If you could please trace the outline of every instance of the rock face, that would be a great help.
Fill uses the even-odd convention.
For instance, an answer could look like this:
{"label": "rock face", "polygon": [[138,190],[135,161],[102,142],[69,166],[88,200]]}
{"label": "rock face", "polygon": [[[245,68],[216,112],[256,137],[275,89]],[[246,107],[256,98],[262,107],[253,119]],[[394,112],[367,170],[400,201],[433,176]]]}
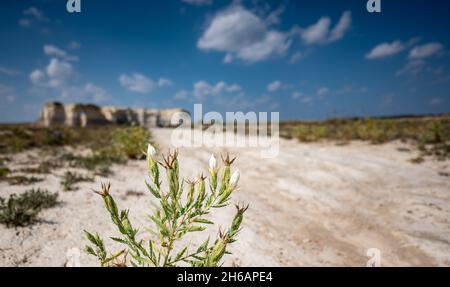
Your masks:
{"label": "rock face", "polygon": [[65,108],[63,104],[56,102],[51,102],[45,104],[40,114],[39,121],[42,125],[47,126],[64,125],[66,117]]}
{"label": "rock face", "polygon": [[180,109],[164,109],[166,110],[138,108],[136,109],[111,106],[100,107],[92,104],[64,104],[57,102],[51,102],[45,104],[41,112],[37,123],[46,127],[59,125],[74,126],[102,125],[109,124],[136,124],[147,128],[154,127],[170,127],[177,126],[181,123],[181,119],[189,114],[186,110]]}

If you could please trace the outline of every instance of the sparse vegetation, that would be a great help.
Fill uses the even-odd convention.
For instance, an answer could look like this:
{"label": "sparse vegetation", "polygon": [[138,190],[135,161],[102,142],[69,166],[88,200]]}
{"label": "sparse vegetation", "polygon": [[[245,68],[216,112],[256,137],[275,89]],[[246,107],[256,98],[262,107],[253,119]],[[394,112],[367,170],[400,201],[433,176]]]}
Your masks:
{"label": "sparse vegetation", "polygon": [[84,176],[80,174],[68,171],[66,172],[65,172],[60,182],[61,186],[62,186],[64,191],[69,191],[74,190],[76,189],[75,184],[79,183],[80,182],[93,182],[94,180],[93,178]]}
{"label": "sparse vegetation", "polygon": [[43,161],[45,162],[41,162],[38,166],[34,167],[28,167],[20,169],[19,171],[26,174],[28,173],[37,174],[47,174],[51,172],[51,170],[61,166],[55,161]]}
{"label": "sparse vegetation", "polygon": [[44,180],[43,178],[39,178],[32,176],[30,177],[22,175],[17,175],[13,176],[8,176],[0,177],[0,180],[3,180],[7,182],[11,185],[30,185],[35,183],[40,182]]}
{"label": "sparse vegetation", "polygon": [[33,189],[19,195],[12,194],[7,201],[0,196],[0,223],[4,224],[8,227],[16,226],[26,226],[32,224],[35,220],[39,212],[43,209],[52,207],[57,203],[57,193],[49,193],[47,190]]}
{"label": "sparse vegetation", "polygon": [[136,126],[132,126],[125,129],[115,131],[113,135],[113,145],[117,154],[124,156],[131,159],[137,159],[141,158],[146,146],[150,139],[150,135],[148,131],[141,127]]}
{"label": "sparse vegetation", "polygon": [[[206,191],[206,178],[202,174],[195,180],[183,181],[179,176],[179,167],[178,156],[176,152],[164,157],[161,163],[158,163],[155,157],[156,150],[149,144],[147,154],[148,172],[151,179],[147,184],[148,189],[158,202],[156,209],[150,218],[154,225],[150,232],[155,233],[155,239],[138,239],[138,229],[134,228],[129,219],[129,210],[120,210],[110,192],[110,185],[102,184],[102,189],[96,193],[101,195],[107,210],[122,237],[110,237],[115,241],[125,245],[125,249],[114,253],[108,253],[103,240],[99,234],[95,234],[85,231],[87,238],[91,244],[86,247],[86,252],[98,258],[101,266],[126,266],[130,264],[134,266],[176,266],[182,264],[194,266],[216,266],[221,265],[221,260],[227,252],[228,245],[235,241],[243,219],[243,215],[247,208],[237,206],[237,211],[229,229],[225,231],[220,231],[217,238],[211,242],[208,237],[202,244],[193,248],[188,245],[180,245],[179,241],[188,233],[204,231],[206,227],[215,223],[206,218],[212,209],[217,209],[229,205],[231,194],[236,190],[239,177],[239,171],[235,171],[231,176],[231,165],[235,161],[227,156],[224,160],[224,168],[218,168],[215,157],[211,156],[209,172],[209,191]],[[159,164],[165,169],[169,187],[167,191],[162,191]],[[129,253],[131,258],[126,258]],[[184,185],[186,181],[186,190]]]}
{"label": "sparse vegetation", "polygon": [[422,152],[422,157],[431,156],[441,160],[450,158],[450,117],[438,117],[436,118],[411,118],[387,119],[376,118],[354,119],[335,119],[319,122],[286,122],[280,124],[280,135],[287,138],[295,138],[303,142],[312,142],[324,140],[329,140],[344,143],[354,140],[359,140],[368,141],[374,144],[378,144],[395,140],[410,141],[416,144]]}
{"label": "sparse vegetation", "polygon": [[3,178],[5,178],[10,172],[10,170],[8,168],[4,167],[0,167],[0,179]]}

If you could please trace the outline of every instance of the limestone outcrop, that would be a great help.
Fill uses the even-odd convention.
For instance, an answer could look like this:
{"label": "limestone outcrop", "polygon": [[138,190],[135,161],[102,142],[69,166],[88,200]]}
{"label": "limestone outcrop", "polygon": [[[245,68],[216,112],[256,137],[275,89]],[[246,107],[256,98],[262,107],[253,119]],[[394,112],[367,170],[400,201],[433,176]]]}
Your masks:
{"label": "limestone outcrop", "polygon": [[111,106],[100,107],[92,104],[81,104],[77,103],[64,105],[58,102],[51,102],[45,104],[41,112],[38,120],[38,124],[47,127],[60,125],[63,126],[84,126],[95,125],[118,124],[136,124],[147,128],[154,127],[171,127],[179,125],[181,123],[179,119],[189,113],[186,110],[177,108],[173,109],[166,109],[126,108]]}

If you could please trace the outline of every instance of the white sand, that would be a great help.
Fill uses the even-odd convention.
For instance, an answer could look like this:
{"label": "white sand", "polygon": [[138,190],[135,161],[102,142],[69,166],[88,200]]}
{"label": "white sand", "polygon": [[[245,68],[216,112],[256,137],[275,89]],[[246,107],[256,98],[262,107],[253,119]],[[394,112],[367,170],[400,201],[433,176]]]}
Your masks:
{"label": "white sand", "polygon": [[[381,264],[387,266],[450,265],[450,179],[438,173],[450,171],[449,162],[438,162],[429,160],[421,164],[414,164],[408,161],[416,156],[416,152],[398,151],[400,147],[414,148],[398,142],[380,145],[357,142],[344,146],[327,143],[302,144],[292,140],[281,140],[280,154],[274,159],[261,159],[258,149],[238,148],[225,149],[232,155],[237,156],[236,167],[242,171],[239,191],[233,197],[235,202],[250,203],[238,241],[230,247],[233,254],[226,257],[225,265],[260,266],[365,266],[368,259],[366,252],[369,247],[381,249]],[[0,225],[0,266],[64,266],[67,262],[67,252],[72,248],[82,249],[87,242],[84,238],[83,229],[97,231],[106,238],[107,246],[115,245],[106,237],[118,235],[103,206],[101,198],[92,192],[91,188],[99,189],[100,181],[111,181],[113,194],[117,199],[120,208],[131,208],[131,217],[135,226],[150,226],[145,216],[151,209],[151,195],[147,194],[143,180],[146,174],[145,161],[131,161],[126,166],[114,166],[115,175],[109,179],[96,178],[96,183],[79,183],[79,190],[68,192],[60,191],[59,180],[65,169],[59,169],[34,186],[59,192],[60,204],[53,208],[42,211],[38,217],[43,220],[27,228],[8,228]],[[211,152],[218,154],[226,150],[214,148],[185,148],[180,150],[181,171],[185,175],[191,177],[202,171],[206,173],[206,166]],[[153,136],[165,153],[170,146],[170,129],[153,130]],[[228,225],[235,209],[231,206],[224,211],[216,210],[213,218],[224,227]],[[12,193],[22,192],[30,187],[24,186],[10,186],[4,182],[0,182],[0,196],[5,197]],[[25,153],[14,157],[13,166],[23,166],[31,161]],[[82,252],[80,259],[82,266],[98,265],[95,259]],[[146,193],[143,197],[124,196],[127,190],[138,190]],[[205,238],[197,232],[194,242]],[[35,150],[27,154],[38,155]],[[211,230],[212,236],[218,230]]]}

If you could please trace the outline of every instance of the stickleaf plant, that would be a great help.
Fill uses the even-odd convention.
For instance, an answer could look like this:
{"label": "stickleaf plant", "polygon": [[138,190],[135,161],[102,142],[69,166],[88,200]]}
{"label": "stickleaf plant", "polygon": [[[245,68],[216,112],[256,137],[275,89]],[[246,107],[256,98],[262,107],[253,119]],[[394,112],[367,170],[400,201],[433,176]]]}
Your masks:
{"label": "stickleaf plant", "polygon": [[[183,266],[220,266],[223,256],[228,253],[227,249],[230,243],[234,242],[240,229],[244,213],[249,206],[236,206],[237,210],[229,228],[225,231],[220,230],[215,240],[211,241],[209,237],[197,246],[182,245],[176,244],[188,233],[204,231],[208,225],[213,225],[213,222],[204,217],[213,210],[229,206],[232,193],[236,190],[240,175],[238,169],[231,175],[231,167],[235,159],[228,156],[222,158],[224,166],[219,168],[215,156],[211,156],[209,163],[209,178],[207,183],[207,177],[201,175],[195,180],[184,180],[179,177],[179,164],[177,151],[170,153],[159,162],[155,159],[156,152],[153,146],[149,144],[146,155],[150,181],[146,182],[146,186],[157,202],[155,211],[149,217],[152,223],[151,232],[156,235],[154,240],[137,239],[138,229],[134,228],[129,218],[129,210],[120,210],[110,192],[110,184],[102,184],[101,190],[95,192],[102,196],[105,206],[111,217],[112,221],[120,233],[121,237],[111,237],[111,239],[124,245],[125,249],[114,253],[108,253],[103,240],[98,233],[84,232],[91,244],[86,247],[86,252],[98,258],[101,266],[153,266],[158,267]],[[160,166],[165,170],[168,186],[168,191],[163,190],[160,174]]]}

